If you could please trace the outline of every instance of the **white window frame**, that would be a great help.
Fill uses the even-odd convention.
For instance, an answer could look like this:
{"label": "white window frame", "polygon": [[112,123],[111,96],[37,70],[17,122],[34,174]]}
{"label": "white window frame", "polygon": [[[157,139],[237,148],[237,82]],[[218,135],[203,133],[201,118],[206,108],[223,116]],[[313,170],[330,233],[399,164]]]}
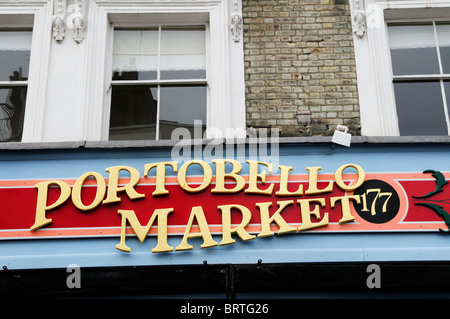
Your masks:
{"label": "white window frame", "polygon": [[394,92],[392,66],[388,39],[387,22],[393,21],[400,22],[423,21],[427,19],[450,19],[450,1],[445,0],[396,0],[392,1],[380,0],[351,0],[350,4],[352,15],[352,21],[357,20],[357,12],[364,12],[366,32],[362,37],[355,33],[357,26],[354,23],[354,45],[357,75],[361,122],[361,134],[367,136],[400,136],[399,131]]}
{"label": "white window frame", "polygon": [[225,135],[228,129],[245,129],[245,95],[243,49],[243,41],[234,41],[230,29],[231,16],[235,13],[236,8],[241,11],[240,1],[222,0],[195,0],[161,1],[154,0],[142,1],[130,0],[126,1],[104,0],[92,0],[89,7],[89,24],[87,36],[88,46],[87,60],[86,103],[84,134],[88,141],[104,141],[108,139],[109,124],[110,94],[113,24],[130,25],[135,26],[146,22],[150,24],[161,23],[174,18],[186,23],[204,22],[207,17],[209,28],[209,53],[207,57],[207,128],[219,129]]}
{"label": "white window frame", "polygon": [[[148,21],[162,21],[158,23],[151,24],[147,23],[143,25],[137,21],[139,18],[131,19],[124,23],[124,19],[120,17],[110,17],[113,27],[112,33],[117,28],[126,28],[131,26],[136,28],[143,27],[155,27],[158,31],[159,42],[160,41],[162,27],[181,26],[203,26],[205,33],[205,40],[207,65],[205,78],[173,79],[160,79],[161,66],[158,64],[157,69],[158,75],[157,79],[151,80],[110,80],[110,87],[112,90],[115,85],[151,85],[157,88],[157,110],[156,123],[155,140],[160,140],[160,103],[161,99],[160,90],[161,86],[173,84],[174,85],[202,85],[206,86],[208,96],[208,80],[211,76],[208,69],[210,38],[209,24],[207,15],[199,15],[197,14],[193,16],[188,14],[178,15],[163,15],[167,18],[162,19],[161,15],[156,14],[148,17]],[[114,40],[113,38],[108,50],[112,53]],[[110,107],[105,113],[107,118],[110,119]],[[112,97],[108,95],[107,100],[110,106]],[[110,75],[114,69],[110,66]],[[159,53],[158,51],[158,59],[160,59]],[[207,105],[209,99],[207,95]],[[207,125],[207,123],[202,123],[202,125]]]}
{"label": "white window frame", "polygon": [[30,59],[29,72],[27,83],[27,93],[23,129],[22,142],[38,142],[42,140],[44,118],[46,87],[46,83],[48,68],[51,37],[52,13],[52,7],[49,1],[39,0],[15,1],[11,0],[7,1],[0,1],[0,15],[5,19],[0,19],[1,27],[32,27],[32,38]]}

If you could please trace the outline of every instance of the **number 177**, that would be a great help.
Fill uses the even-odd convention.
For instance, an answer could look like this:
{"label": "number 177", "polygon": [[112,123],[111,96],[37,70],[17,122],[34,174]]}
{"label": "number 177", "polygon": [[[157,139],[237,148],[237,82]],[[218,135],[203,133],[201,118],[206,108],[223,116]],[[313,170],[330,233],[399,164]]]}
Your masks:
{"label": "number 177", "polygon": [[387,208],[387,204],[392,195],[392,192],[381,192],[381,189],[377,188],[372,188],[374,189],[367,189],[365,193],[361,195],[363,208],[361,211],[370,211],[367,207],[367,198],[370,193],[376,193],[376,195],[372,201],[370,213],[371,212],[372,215],[375,215],[377,211],[376,210],[376,204],[378,200],[382,197],[386,198],[383,204],[382,209],[382,213],[386,212]]}

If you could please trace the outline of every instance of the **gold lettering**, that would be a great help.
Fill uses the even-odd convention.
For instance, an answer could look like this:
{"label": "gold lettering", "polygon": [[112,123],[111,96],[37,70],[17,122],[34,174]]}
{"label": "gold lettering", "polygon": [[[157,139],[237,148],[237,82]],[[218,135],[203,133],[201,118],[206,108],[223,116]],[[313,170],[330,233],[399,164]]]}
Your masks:
{"label": "gold lettering", "polygon": [[[365,173],[363,169],[358,165],[354,164],[345,164],[338,168],[335,174],[335,180],[338,187],[345,191],[352,191],[356,189],[361,186],[364,182],[365,178]],[[343,172],[347,167],[352,167],[356,169],[358,176],[357,182],[354,185],[348,186],[343,182]]]}
{"label": "gold lettering", "polygon": [[[252,215],[249,209],[243,206],[235,204],[229,205],[222,205],[217,207],[222,213],[222,240],[219,245],[225,245],[235,243],[235,241],[231,236],[232,233],[237,233],[240,238],[245,241],[250,240],[255,238],[255,236],[248,234],[245,228],[250,222]],[[231,212],[233,208],[241,212],[242,218],[242,222],[237,226],[231,229]]]}
{"label": "gold lettering", "polygon": [[[214,241],[209,230],[209,227],[206,220],[203,210],[201,206],[192,207],[191,213],[189,219],[183,238],[179,246],[175,248],[176,251],[193,249],[192,245],[188,244],[187,240],[190,238],[194,238],[203,237],[203,244],[199,247],[204,248],[214,247],[218,245],[218,243]],[[190,233],[193,225],[194,219],[197,219],[198,227],[200,231],[199,233]]]}
{"label": "gold lettering", "polygon": [[273,236],[274,232],[270,230],[271,223],[275,222],[279,226],[278,234],[282,234],[298,230],[296,227],[289,226],[285,220],[280,215],[283,210],[288,206],[293,204],[295,202],[292,200],[285,201],[281,201],[277,202],[278,209],[269,219],[269,209],[272,204],[271,202],[257,203],[256,204],[260,211],[261,221],[261,231],[258,237],[264,237]]}
{"label": "gold lettering", "polygon": [[306,167],[306,170],[309,171],[309,183],[308,188],[305,193],[305,195],[311,195],[329,192],[332,192],[333,188],[333,181],[330,181],[327,187],[323,189],[319,190],[317,186],[318,180],[318,171],[321,170],[321,167]]}
{"label": "gold lettering", "polygon": [[160,162],[148,164],[145,165],[144,172],[144,176],[146,177],[148,173],[152,168],[156,167],[156,183],[155,190],[152,194],[153,196],[164,195],[169,193],[170,192],[165,189],[165,168],[166,166],[170,166],[172,167],[174,172],[177,172],[177,167],[178,163],[175,161],[170,161],[166,162]]}
{"label": "gold lettering", "polygon": [[274,194],[277,196],[294,196],[303,195],[303,186],[304,185],[300,184],[297,190],[293,192],[288,191],[289,173],[293,168],[293,167],[281,165],[279,165],[280,171],[280,183],[279,190]]}
{"label": "gold lettering", "polygon": [[141,243],[143,243],[153,224],[158,217],[157,246],[151,250],[153,253],[172,251],[173,247],[169,246],[167,242],[167,217],[173,210],[173,208],[167,208],[165,209],[157,209],[156,208],[144,230],[142,226],[139,222],[134,211],[132,210],[118,210],[118,214],[122,216],[121,230],[121,234],[120,243],[116,245],[116,248],[122,251],[129,252],[132,250],[125,244],[126,233],[126,229],[127,221],[137,236]]}
{"label": "gold lettering", "polygon": [[[99,173],[95,172],[87,172],[78,178],[73,187],[72,192],[72,201],[75,206],[80,210],[85,211],[91,210],[95,208],[100,205],[105,195],[106,191],[106,183],[103,177]],[[90,205],[86,205],[82,202],[81,197],[82,188],[87,178],[91,176],[95,178],[97,185],[97,189],[95,197],[93,201]]]}
{"label": "gold lettering", "polygon": [[[59,206],[63,204],[70,196],[71,190],[69,185],[65,182],[56,180],[46,181],[38,183],[34,186],[38,189],[36,212],[35,221],[34,225],[30,228],[31,232],[35,230],[51,223],[52,223],[52,219],[49,219],[45,217],[46,212]],[[60,189],[60,194],[57,200],[51,205],[47,205],[48,190],[51,185],[57,185]]]}
{"label": "gold lettering", "polygon": [[[212,176],[213,176],[211,167],[205,161],[201,160],[190,160],[182,165],[178,173],[177,177],[179,186],[188,192],[199,192],[203,190],[209,186],[212,180]],[[186,179],[186,175],[188,167],[193,164],[199,164],[203,169],[203,181],[201,185],[195,188],[190,187],[187,183]]]}
{"label": "gold lettering", "polygon": [[[216,185],[211,191],[211,193],[235,193],[241,191],[245,186],[245,181],[244,177],[240,176],[239,174],[241,170],[242,166],[239,162],[235,160],[225,159],[218,159],[220,160],[215,160],[211,161],[216,164]],[[234,180],[236,184],[235,184],[234,188],[225,188],[225,178],[230,178]],[[232,171],[229,173],[225,173],[225,163],[232,163]]]}
{"label": "gold lettering", "polygon": [[[103,204],[113,203],[122,201],[117,195],[118,191],[119,192],[125,191],[129,198],[133,200],[133,199],[144,198],[146,194],[141,194],[137,192],[134,188],[140,179],[140,175],[138,171],[134,168],[129,166],[115,166],[113,167],[106,168],[106,170],[109,174],[109,180],[107,194],[107,198],[103,202]],[[128,183],[124,186],[118,187],[119,177],[119,173],[122,169],[126,171],[130,174],[130,179]]]}
{"label": "gold lettering", "polygon": [[328,213],[326,213],[321,221],[317,223],[312,223],[311,219],[311,215],[314,215],[318,219],[320,219],[320,213],[319,206],[316,204],[312,212],[310,209],[310,203],[319,203],[323,208],[325,205],[325,198],[315,198],[313,199],[308,199],[296,200],[300,205],[301,212],[302,224],[298,229],[300,231],[308,230],[311,229],[321,227],[328,225]]}
{"label": "gold lettering", "polygon": [[334,208],[335,206],[336,201],[341,201],[342,217],[339,221],[339,223],[344,223],[353,221],[354,219],[353,215],[351,213],[350,204],[350,200],[355,200],[359,205],[360,201],[360,196],[356,195],[352,195],[354,196],[349,196],[331,197],[330,200],[331,208]]}
{"label": "gold lettering", "polygon": [[269,173],[273,172],[272,171],[273,164],[269,163],[256,161],[252,160],[245,161],[250,164],[249,173],[249,187],[245,191],[245,193],[258,194],[264,194],[269,195],[273,192],[274,184],[272,184],[267,188],[263,190],[259,189],[257,185],[258,179],[261,180],[262,184],[265,184],[266,172],[265,170],[260,174],[258,174],[258,164],[264,165],[268,167]]}

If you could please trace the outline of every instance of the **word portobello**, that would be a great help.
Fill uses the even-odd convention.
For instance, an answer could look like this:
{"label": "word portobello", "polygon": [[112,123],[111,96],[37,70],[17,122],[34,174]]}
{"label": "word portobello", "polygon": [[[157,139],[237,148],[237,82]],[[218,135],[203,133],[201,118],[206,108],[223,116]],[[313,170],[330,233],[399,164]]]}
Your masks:
{"label": "word portobello", "polygon": [[[195,206],[191,208],[185,232],[181,242],[175,249],[168,244],[168,214],[175,213],[172,207],[155,209],[144,229],[133,210],[118,209],[118,213],[121,217],[121,229],[120,242],[115,248],[128,252],[132,250],[125,244],[127,223],[128,223],[140,241],[144,241],[157,219],[157,245],[151,252],[179,251],[193,249],[187,239],[199,237],[203,239],[202,248],[231,244],[235,242],[231,234],[236,234],[243,240],[247,240],[275,235],[270,226],[275,223],[279,227],[278,234],[307,230],[328,225],[328,213],[324,212],[321,219],[320,207],[325,207],[326,198],[307,198],[303,199],[272,201],[256,203],[256,207],[259,211],[261,221],[260,233],[256,236],[247,232],[245,228],[249,225],[252,215],[248,207],[239,204],[217,205],[217,209],[222,215],[222,241],[216,242],[212,236],[202,206]],[[350,192],[361,186],[365,179],[365,171],[357,164],[344,164],[336,170],[334,177],[325,188],[318,189],[318,173],[322,167],[306,167],[308,174],[308,188],[303,190],[303,184],[299,184],[296,190],[288,190],[289,172],[294,168],[290,166],[278,165],[279,171],[278,182],[266,183],[266,171],[258,173],[260,166],[264,166],[268,173],[272,174],[273,164],[259,161],[247,160],[249,172],[247,177],[240,175],[242,164],[234,159],[217,159],[212,161],[215,165],[215,179],[212,167],[204,160],[191,160],[178,167],[178,161],[168,161],[145,164],[143,177],[147,177],[151,170],[155,170],[155,186],[151,196],[156,197],[170,194],[166,187],[166,168],[171,168],[176,175],[178,185],[183,191],[192,194],[208,190],[213,194],[234,194],[242,191],[246,194],[274,195],[278,197],[312,195],[328,193],[333,191],[334,184],[343,191]],[[102,204],[112,204],[122,202],[117,193],[125,193],[130,200],[144,199],[146,195],[135,190],[141,178],[139,171],[132,166],[114,166],[105,169],[109,176],[107,180],[99,173],[94,171],[87,172],[79,177],[71,187],[67,182],[59,180],[42,181],[34,186],[38,189],[35,222],[29,230],[34,231],[52,223],[52,219],[46,217],[47,212],[62,205],[71,198],[73,204],[79,211],[90,211]],[[346,223],[354,220],[350,207],[350,200],[360,203],[360,196],[344,196],[329,197],[331,209],[337,202],[341,203],[341,218],[338,223]],[[285,207],[297,205],[300,210],[301,224],[298,228],[288,224],[281,215]],[[188,182],[187,170],[192,165],[199,165],[203,173],[202,181],[194,184]],[[89,183],[95,182],[96,189],[95,197],[90,204],[85,204],[82,199],[82,188]],[[355,169],[357,174],[354,182],[347,185],[343,177],[344,170],[351,167]],[[48,194],[51,187],[60,188],[60,195],[52,204],[48,204]],[[238,211],[242,217],[241,223],[233,228],[231,222],[231,211]],[[122,170],[129,173],[129,178],[126,184],[119,182],[119,174]],[[279,208],[270,216],[269,209],[274,203]],[[311,216],[315,217],[320,222],[312,222]],[[192,232],[194,226],[200,232]],[[229,164],[232,170],[227,172]]]}

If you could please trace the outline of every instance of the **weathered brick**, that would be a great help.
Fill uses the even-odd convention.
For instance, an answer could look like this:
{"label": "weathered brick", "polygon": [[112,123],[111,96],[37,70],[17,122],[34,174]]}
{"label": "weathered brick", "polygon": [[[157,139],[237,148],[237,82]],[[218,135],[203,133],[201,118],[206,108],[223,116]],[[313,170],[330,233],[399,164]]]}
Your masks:
{"label": "weathered brick", "polygon": [[[360,134],[360,125],[355,63],[349,6],[347,1],[325,0],[242,0],[244,24],[243,33],[247,115],[247,126],[274,126],[280,128],[282,136],[332,135],[336,124],[344,124],[348,126],[352,134]],[[311,124],[297,123],[297,112],[301,111],[311,111]]]}

